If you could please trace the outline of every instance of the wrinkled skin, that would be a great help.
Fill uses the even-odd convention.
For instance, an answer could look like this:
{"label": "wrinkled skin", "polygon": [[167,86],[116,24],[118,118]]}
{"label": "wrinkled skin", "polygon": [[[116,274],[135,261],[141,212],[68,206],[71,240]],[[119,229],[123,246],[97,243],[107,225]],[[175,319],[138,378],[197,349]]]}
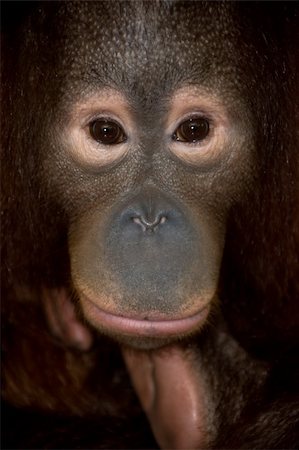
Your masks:
{"label": "wrinkled skin", "polygon": [[[212,49],[227,25],[221,23],[209,34],[198,31],[208,19],[204,18],[196,25],[192,24],[195,4],[183,9],[179,6],[172,10],[174,23],[183,12],[187,19],[173,36],[173,24],[162,12],[169,10],[169,6],[129,5],[123,10],[124,20],[119,24],[118,4],[110,4],[102,17],[110,22],[109,39],[103,32],[101,17],[94,24],[94,6],[67,7],[70,15],[83,15],[90,26],[84,38],[84,50],[75,37],[62,57],[63,68],[68,67],[62,98],[52,124],[55,133],[49,145],[52,149],[44,163],[51,187],[63,203],[69,204],[72,221],[69,231],[69,247],[72,278],[85,318],[97,329],[130,346],[147,350],[171,343],[199,331],[204,324],[216,299],[227,212],[232,203],[241,195],[244,179],[251,179],[250,158],[252,150],[252,131],[248,125],[249,117],[237,83],[223,74],[231,64],[232,51],[222,52],[222,72],[215,81],[214,71],[220,56],[218,47],[212,60],[205,52]],[[158,374],[155,389],[163,405],[154,407],[153,413],[144,405],[160,446],[170,448],[198,447],[206,445],[205,403],[204,388],[192,364],[185,364],[185,355],[174,345],[173,356],[152,360]],[[106,145],[95,141],[88,126],[95,119],[114,119],[121,127],[127,139],[123,142]],[[209,119],[210,132],[207,137],[194,142],[176,141],[172,137],[179,125],[194,117]],[[138,394],[140,374],[134,374],[130,351],[125,350],[125,358]],[[194,47],[190,52],[190,41],[183,38],[190,27],[195,30]],[[71,19],[68,32],[70,40],[79,30]],[[69,189],[78,191],[75,199],[65,191],[65,179]],[[70,99],[69,83],[71,78],[77,80]],[[182,390],[176,388],[175,380],[185,380]],[[86,48],[92,63],[81,57]],[[95,79],[90,78],[89,71],[100,75]],[[148,35],[153,37],[159,29],[159,33],[150,44]],[[137,355],[137,366],[143,367],[142,356],[140,362]],[[205,59],[211,60],[206,71]],[[105,64],[113,70],[101,69]],[[149,66],[151,76],[146,75]],[[86,74],[82,83],[82,72]],[[177,402],[172,404],[173,395]]]}
{"label": "wrinkled skin", "polygon": [[[242,194],[245,182],[251,181],[252,128],[250,116],[236,80],[241,76],[230,59],[235,57],[231,48],[224,51],[215,44],[228,25],[214,19],[217,25],[212,33],[201,32],[210,16],[194,19],[198,7],[194,4],[172,8],[165,3],[158,8],[152,4],[127,5],[124,9],[119,3],[103,6],[105,13],[97,15],[97,7],[91,5],[67,6],[70,17],[84,15],[87,29],[82,43],[75,38],[81,27],[72,20],[67,25],[67,43],[62,42],[60,61],[63,80],[54,116],[49,118],[51,124],[50,149],[44,160],[44,169],[48,177],[49,188],[66,208],[71,221],[69,232],[69,248],[72,278],[85,316],[95,327],[133,346],[146,348],[158,346],[199,330],[215,302],[224,241],[227,212]],[[109,144],[99,142],[91,135],[90,124],[104,119],[119,127],[123,136]],[[210,130],[207,136],[194,141],[172,136],[180,131],[180,126],[192,118],[208,122]],[[173,24],[163,12],[171,14],[174,23],[182,13],[186,18],[173,36]],[[183,38],[190,27],[194,30],[194,48],[190,48],[190,40]],[[103,31],[101,20],[110,21],[109,38]],[[230,19],[226,11],[221,8],[218,14]],[[224,76],[229,68],[233,67],[234,75]],[[216,77],[214,73],[219,64],[220,52],[222,61]],[[124,19],[119,24],[119,8]]]}
{"label": "wrinkled skin", "polygon": [[[45,338],[46,345],[64,347],[66,363],[57,380],[63,380],[64,372],[74,374],[75,385],[89,393],[76,408],[77,387],[61,407],[59,401],[38,399],[31,393],[44,381],[19,383],[14,363],[7,366],[5,398],[8,404],[87,417],[89,401],[96,421],[121,414],[112,406],[100,410],[87,377],[98,364],[92,352],[100,352],[98,336],[104,335],[118,343],[134,391],[160,448],[294,448],[299,442],[297,431],[299,403],[296,376],[298,329],[298,212],[298,161],[294,149],[299,142],[295,132],[296,104],[287,101],[298,92],[291,71],[296,59],[281,35],[285,30],[273,12],[273,22],[250,22],[255,13],[232,3],[176,2],[110,2],[63,2],[42,4],[24,24],[24,38],[10,64],[3,69],[8,93],[6,100],[9,113],[5,118],[4,151],[5,244],[8,292],[4,308],[10,328],[17,329],[17,318],[12,299],[29,303],[38,298],[53,340]],[[119,445],[108,432],[91,445],[83,434],[79,445],[97,448],[132,445],[127,437]],[[83,352],[82,371],[75,372],[76,362],[72,352]],[[123,410],[138,407],[133,393]],[[13,48],[19,36],[7,39],[7,49]],[[25,347],[20,359],[27,362]],[[15,220],[21,210],[24,220]],[[4,350],[10,353],[10,338]],[[290,20],[290,37],[295,24]]]}

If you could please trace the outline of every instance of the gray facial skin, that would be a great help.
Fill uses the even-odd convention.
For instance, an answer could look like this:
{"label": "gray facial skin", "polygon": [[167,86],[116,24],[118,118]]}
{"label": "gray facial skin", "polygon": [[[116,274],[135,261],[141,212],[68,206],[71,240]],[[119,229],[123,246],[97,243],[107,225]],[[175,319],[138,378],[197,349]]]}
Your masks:
{"label": "gray facial skin", "polygon": [[[136,335],[136,346],[148,346],[151,338],[160,345],[181,335],[188,335],[200,329],[217,297],[217,288],[223,248],[227,213],[242,194],[245,185],[251,178],[252,129],[249,125],[250,112],[246,106],[246,98],[240,97],[242,69],[237,63],[236,46],[239,34],[231,27],[230,6],[219,5],[212,13],[206,4],[188,3],[123,2],[85,3],[61,4],[55,23],[63,41],[58,51],[59,75],[54,82],[59,93],[55,107],[55,117],[51,118],[50,150],[43,165],[50,176],[50,189],[62,201],[67,214],[72,217],[69,236],[72,276],[85,316],[95,327],[126,342],[126,335]],[[106,121],[120,131],[120,141],[104,143],[94,135],[91,126]],[[193,121],[207,130],[206,134],[187,137],[182,134],[183,126]],[[114,325],[102,317],[103,312],[115,318],[128,318],[127,325]],[[59,16],[67,13],[70,18],[65,27],[60,24]],[[177,329],[174,322],[167,333],[162,322],[177,321]],[[226,45],[223,36],[229,36],[230,45]]]}
{"label": "gray facial skin", "polygon": [[4,199],[2,228],[5,336],[4,399],[12,410],[11,443],[7,448],[80,448],[246,448],[298,448],[298,287],[298,108],[297,57],[298,9],[293,2],[114,1],[24,2],[6,2],[13,24],[4,19],[3,110],[3,146],[1,157]]}

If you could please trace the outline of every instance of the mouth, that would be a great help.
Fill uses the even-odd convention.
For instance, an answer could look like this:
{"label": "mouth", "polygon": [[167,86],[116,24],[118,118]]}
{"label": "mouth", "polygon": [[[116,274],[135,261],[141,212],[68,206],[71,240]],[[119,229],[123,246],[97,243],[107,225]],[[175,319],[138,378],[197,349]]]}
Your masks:
{"label": "mouth", "polygon": [[199,330],[206,321],[210,308],[209,304],[195,314],[181,319],[165,320],[152,320],[131,318],[113,314],[103,310],[96,305],[91,300],[84,296],[81,301],[85,316],[90,323],[96,328],[105,332],[110,335],[116,335],[126,337],[165,339],[177,338],[181,336],[189,335]]}

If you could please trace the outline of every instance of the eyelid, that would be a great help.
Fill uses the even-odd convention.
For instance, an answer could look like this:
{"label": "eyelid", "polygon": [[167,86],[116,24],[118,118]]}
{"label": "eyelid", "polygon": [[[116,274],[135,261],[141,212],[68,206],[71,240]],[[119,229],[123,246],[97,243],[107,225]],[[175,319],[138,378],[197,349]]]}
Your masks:
{"label": "eyelid", "polygon": [[88,127],[94,122],[98,120],[103,120],[109,122],[113,122],[120,126],[124,132],[126,127],[125,127],[122,121],[118,118],[114,116],[109,112],[100,112],[102,113],[97,112],[84,119],[82,126],[84,128]]}
{"label": "eyelid", "polygon": [[187,113],[180,117],[172,124],[168,127],[168,132],[166,133],[171,136],[174,134],[179,127],[190,119],[193,119],[198,118],[207,120],[211,129],[214,128],[215,122],[214,120],[208,113],[200,111],[193,111],[195,112]]}
{"label": "eyelid", "polygon": [[[227,144],[229,128],[229,123],[225,114],[222,114],[220,109],[215,109],[210,112],[208,108],[205,110],[195,107],[188,111],[185,110],[180,116],[176,115],[178,119],[174,121],[168,127],[170,138],[168,138],[168,150],[173,157],[180,161],[180,162],[192,167],[199,167],[203,168],[216,163],[224,156],[226,151],[223,151]],[[178,141],[172,138],[173,135],[180,126],[191,118],[202,118],[208,121],[209,125],[209,133],[204,139],[193,142],[185,141]]]}

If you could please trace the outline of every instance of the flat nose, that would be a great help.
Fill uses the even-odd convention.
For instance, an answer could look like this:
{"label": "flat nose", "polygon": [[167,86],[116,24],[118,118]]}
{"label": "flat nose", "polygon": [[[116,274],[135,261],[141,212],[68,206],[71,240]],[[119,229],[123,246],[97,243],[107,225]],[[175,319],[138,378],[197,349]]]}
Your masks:
{"label": "flat nose", "polygon": [[116,212],[116,221],[122,229],[122,233],[128,232],[132,236],[136,232],[136,237],[140,238],[140,232],[145,235],[153,234],[160,239],[167,233],[175,233],[178,228],[185,227],[185,218],[181,212],[179,206],[170,198],[163,193],[156,190],[148,189],[141,192],[124,204],[120,213]]}
{"label": "flat nose", "polygon": [[149,218],[149,217],[142,214],[136,214],[138,215],[132,217],[132,221],[137,225],[141,227],[144,232],[148,231],[149,232],[154,232],[159,226],[164,224],[167,220],[167,216],[163,212],[159,212],[154,215],[154,217]]}

